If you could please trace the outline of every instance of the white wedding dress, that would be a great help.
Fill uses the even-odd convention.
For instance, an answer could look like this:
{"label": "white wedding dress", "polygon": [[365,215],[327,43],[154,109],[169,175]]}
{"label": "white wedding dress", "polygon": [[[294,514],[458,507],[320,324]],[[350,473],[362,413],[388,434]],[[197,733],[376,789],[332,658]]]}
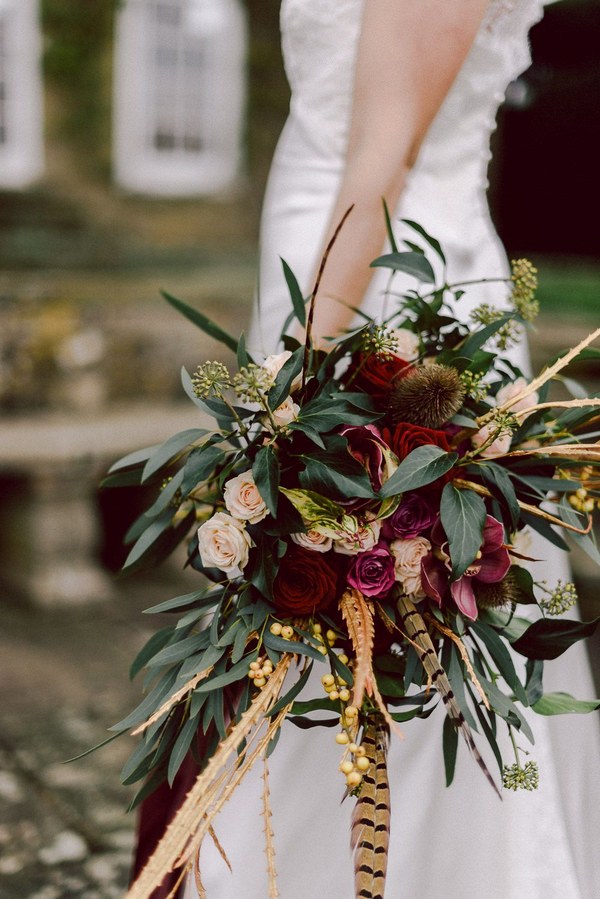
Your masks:
{"label": "white wedding dress", "polygon": [[[392,806],[392,832],[386,899],[593,899],[600,896],[600,878],[597,843],[600,832],[600,743],[597,715],[548,719],[530,714],[537,741],[531,755],[540,765],[540,787],[536,792],[504,793],[500,803],[464,746],[460,746],[455,783],[445,788],[441,738],[443,712],[439,708],[432,718],[404,725],[405,741],[392,737],[389,760]],[[256,314],[248,343],[252,349],[272,352],[290,306],[279,257],[290,263],[307,295],[342,173],[351,102],[354,58],[361,21],[362,0],[282,0],[281,19],[285,63],[292,90],[291,111],[276,152],[264,206],[261,246],[260,321]],[[529,65],[528,31],[544,12],[540,0],[495,1],[491,6],[468,57],[428,133],[397,210],[397,217],[414,219],[441,241],[449,259],[449,278],[454,280],[506,274],[508,264],[491,222],[485,197],[490,135],[507,84]],[[342,803],[343,779],[339,772],[340,748],[334,741],[335,729],[299,730],[287,722],[269,765],[279,891],[282,899],[352,899],[354,893],[348,830],[353,800]],[[262,768],[260,764],[242,784],[216,821],[215,829],[233,867],[231,874],[209,838],[201,852],[201,875],[208,899],[266,899],[268,892],[261,811]],[[584,699],[593,697],[593,689],[584,650],[578,646],[548,667],[545,690],[562,689]],[[565,572],[562,558],[546,545],[541,551],[553,557],[551,575],[548,564],[540,564],[537,576],[552,581]],[[383,282],[376,275],[364,306],[374,316],[381,312]],[[490,285],[473,291],[471,303],[501,300],[505,290]],[[190,876],[184,889],[185,899],[198,897]],[[321,695],[319,665],[309,695]],[[512,763],[510,748],[506,748],[505,761]]]}

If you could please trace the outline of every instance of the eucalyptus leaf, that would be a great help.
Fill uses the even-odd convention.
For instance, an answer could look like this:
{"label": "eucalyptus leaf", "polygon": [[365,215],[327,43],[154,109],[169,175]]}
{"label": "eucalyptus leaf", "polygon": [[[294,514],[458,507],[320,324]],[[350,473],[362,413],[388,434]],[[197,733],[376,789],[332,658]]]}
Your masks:
{"label": "eucalyptus leaf", "polygon": [[415,277],[421,282],[431,284],[435,283],[435,273],[430,263],[422,253],[410,251],[408,252],[393,252],[379,257],[372,262],[369,267],[376,268],[381,267],[403,272]]}
{"label": "eucalyptus leaf", "polygon": [[272,717],[277,714],[294,700],[300,693],[307,682],[312,670],[312,663],[310,663],[302,675],[294,685],[289,689],[287,693],[274,704],[267,714],[267,717]]}
{"label": "eucalyptus leaf", "polygon": [[446,787],[450,786],[453,781],[455,772],[458,746],[458,733],[450,717],[446,716],[444,720],[443,729],[443,751],[446,781]]}
{"label": "eucalyptus leaf", "polygon": [[208,433],[205,429],[192,428],[183,431],[176,434],[164,442],[150,457],[145,465],[142,477],[142,481],[146,481],[152,475],[158,471],[186,448],[194,443]]}
{"label": "eucalyptus leaf", "polygon": [[288,288],[293,307],[294,313],[302,328],[306,325],[306,313],[304,299],[297,280],[291,268],[285,260],[281,259],[285,278]]}
{"label": "eucalyptus leaf", "polygon": [[162,296],[178,311],[194,324],[211,337],[227,346],[235,353],[237,353],[238,345],[238,341],[226,332],[219,326],[198,310],[177,299],[165,291],[161,291]]}
{"label": "eucalyptus leaf", "polygon": [[146,462],[160,446],[160,443],[152,446],[131,452],[117,461],[109,468],[108,473],[111,474],[120,470],[134,466],[139,466],[142,462]]}
{"label": "eucalyptus leaf", "polygon": [[532,707],[535,712],[541,715],[549,716],[561,714],[578,713],[589,713],[595,711],[600,708],[600,699],[585,701],[576,699],[569,694],[561,692],[555,692],[543,695]]}
{"label": "eucalyptus leaf", "polygon": [[172,749],[168,765],[167,776],[168,783],[172,788],[174,779],[182,764],[186,756],[194,736],[198,729],[198,721],[194,718],[186,721],[179,734]]}
{"label": "eucalyptus leaf", "polygon": [[434,250],[444,264],[446,264],[446,258],[439,241],[431,236],[421,225],[414,221],[409,219],[402,219],[402,222],[420,235]]}
{"label": "eucalyptus leaf", "polygon": [[181,661],[205,647],[207,642],[207,635],[204,633],[187,636],[180,640],[167,646],[161,650],[146,663],[147,667],[159,667]]}

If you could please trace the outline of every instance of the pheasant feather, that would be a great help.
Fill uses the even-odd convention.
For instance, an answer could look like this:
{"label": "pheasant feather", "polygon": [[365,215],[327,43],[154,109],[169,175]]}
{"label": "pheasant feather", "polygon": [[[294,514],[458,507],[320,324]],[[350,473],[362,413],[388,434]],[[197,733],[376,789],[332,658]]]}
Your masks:
{"label": "pheasant feather", "polygon": [[384,719],[379,715],[369,716],[364,732],[362,742],[366,749],[366,756],[372,764],[363,777],[360,794],[357,800],[352,819],[351,843],[354,854],[356,899],[384,899],[390,832],[390,798],[387,774],[387,752],[389,732]]}
{"label": "pheasant feather", "polygon": [[474,758],[497,794],[501,798],[499,790],[475,744],[472,733],[456,700],[448,678],[440,663],[439,659],[423,618],[416,608],[414,604],[407,596],[400,594],[398,598],[398,609],[407,635],[418,648],[419,657],[430,683],[434,685],[441,697],[445,707],[446,712],[455,728],[462,734]]}

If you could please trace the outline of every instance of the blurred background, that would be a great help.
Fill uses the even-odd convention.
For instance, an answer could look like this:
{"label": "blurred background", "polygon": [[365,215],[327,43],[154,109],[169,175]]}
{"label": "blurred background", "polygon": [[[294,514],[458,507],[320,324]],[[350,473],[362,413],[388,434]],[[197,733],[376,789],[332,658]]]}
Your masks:
{"label": "blurred background", "polygon": [[[3,607],[0,634],[0,799],[7,811],[0,825],[0,895],[41,899],[77,896],[102,899],[121,895],[128,871],[134,817],[124,815],[129,793],[118,784],[118,770],[132,747],[124,739],[70,766],[61,763],[103,739],[109,726],[136,702],[141,687],[127,682],[128,664],[157,624],[139,612],[189,585],[178,557],[158,571],[119,580],[123,533],[140,508],[138,497],[126,489],[100,492],[97,484],[112,460],[130,450],[156,443],[189,424],[193,410],[182,396],[178,371],[227,352],[177,316],[158,294],[161,287],[203,310],[234,333],[245,327],[254,286],[260,206],[271,154],[286,113],[289,95],[280,57],[276,0],[0,0],[0,599]],[[600,182],[597,171],[600,148],[600,3],[596,0],[560,0],[532,32],[533,67],[510,86],[494,138],[489,195],[497,225],[511,255],[529,255],[540,269],[542,313],[531,345],[536,365],[565,345],[573,345],[598,323],[600,300]],[[586,616],[598,615],[598,576],[587,557],[575,554],[575,573]],[[600,371],[588,363],[572,370],[589,390],[599,390]]]}

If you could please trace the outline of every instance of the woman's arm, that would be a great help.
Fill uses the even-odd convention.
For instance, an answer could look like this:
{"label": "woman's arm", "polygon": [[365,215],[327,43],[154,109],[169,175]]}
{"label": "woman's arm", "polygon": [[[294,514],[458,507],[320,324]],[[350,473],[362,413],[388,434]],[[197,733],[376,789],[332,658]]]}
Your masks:
{"label": "woman's arm", "polygon": [[332,249],[320,286],[313,328],[313,340],[340,333],[351,321],[353,314],[344,304],[359,306],[370,281],[369,263],[381,252],[386,237],[381,198],[394,210],[402,191],[407,173],[416,160],[421,142],[463,63],[481,23],[489,0],[366,0],[357,55],[353,102],[346,166],[327,235],[328,242],[347,209],[354,207]]}

